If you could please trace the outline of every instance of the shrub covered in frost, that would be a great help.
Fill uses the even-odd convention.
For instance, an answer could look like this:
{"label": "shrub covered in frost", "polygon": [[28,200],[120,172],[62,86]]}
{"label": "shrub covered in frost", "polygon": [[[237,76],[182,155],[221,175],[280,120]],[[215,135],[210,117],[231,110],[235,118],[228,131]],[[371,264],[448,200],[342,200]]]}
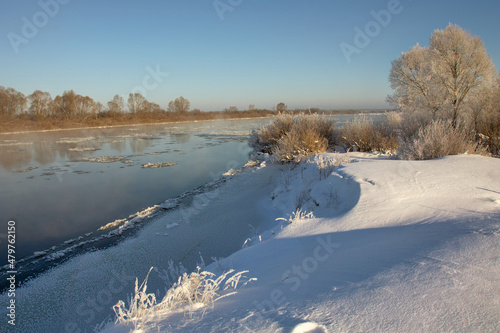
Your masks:
{"label": "shrub covered in frost", "polygon": [[401,148],[399,152],[400,156],[404,159],[419,160],[426,160],[450,155],[454,155],[466,153],[473,154],[486,154],[486,150],[480,146],[474,139],[474,135],[471,131],[459,126],[454,128],[451,121],[441,120],[438,119],[433,121],[425,127],[421,128],[413,138],[405,143]]}
{"label": "shrub covered in frost", "polygon": [[279,113],[273,120],[270,124],[261,128],[257,130],[253,130],[250,135],[249,142],[250,147],[255,151],[270,154],[272,153],[272,149],[277,145],[279,140],[287,133],[291,130],[294,121],[293,119],[293,115],[284,113]]}
{"label": "shrub covered in frost", "polygon": [[377,151],[380,152],[389,152],[396,151],[399,146],[399,141],[394,128],[390,123],[386,121],[376,123],[363,117],[358,117],[352,122],[346,124],[342,129],[340,133],[340,137],[343,142],[349,148],[365,152]]}
{"label": "shrub covered in frost", "polygon": [[281,113],[267,126],[253,131],[250,136],[249,145],[257,152],[267,153],[273,155],[274,160],[281,163],[298,162],[311,155],[326,152],[328,148],[334,145],[334,121],[324,116],[316,114],[304,114],[294,115]]}

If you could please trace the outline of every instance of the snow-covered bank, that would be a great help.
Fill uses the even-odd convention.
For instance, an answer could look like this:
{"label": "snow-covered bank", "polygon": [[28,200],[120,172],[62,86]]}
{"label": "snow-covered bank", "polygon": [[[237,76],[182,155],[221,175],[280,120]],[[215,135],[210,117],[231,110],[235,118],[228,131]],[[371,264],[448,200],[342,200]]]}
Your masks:
{"label": "snow-covered bank", "polygon": [[[299,208],[314,213],[315,218],[288,218],[290,222],[275,222],[268,231],[257,233],[248,246],[216,264],[226,269],[249,270],[248,275],[258,279],[234,295],[217,302],[213,308],[190,318],[179,312],[156,318],[145,331],[178,332],[302,332],[372,331],[385,332],[419,331],[500,332],[500,265],[498,255],[500,251],[500,160],[476,156],[457,156],[422,162],[396,161],[365,154],[351,154],[352,163],[337,168],[330,174],[322,175],[316,163],[304,164],[292,170],[281,169],[258,197],[242,192],[230,213],[249,204],[260,211],[260,218],[270,221],[278,211],[285,217]],[[127,332],[127,328],[117,325],[109,325],[105,332]],[[254,175],[270,175],[270,165],[256,171]]]}
{"label": "snow-covered bank", "polygon": [[[217,261],[206,268],[218,274],[233,268],[237,272],[249,270],[246,276],[258,278],[234,295],[217,301],[213,307],[195,311],[192,318],[179,311],[147,323],[151,332],[306,332],[310,329],[338,331],[500,331],[499,243],[500,227],[500,159],[475,156],[457,156],[422,162],[398,161],[367,154],[350,154],[351,163],[333,169],[329,161],[339,157],[326,153],[312,162],[293,168],[265,163],[239,173],[229,172],[227,181],[151,221],[138,234],[114,247],[76,257],[35,279],[16,291],[16,332],[90,332],[105,319],[114,320],[112,306],[120,300],[126,301],[133,291],[136,276],[141,281],[153,265],[156,269],[149,274],[148,291],[164,295],[165,280],[172,280],[171,259],[178,268],[181,261],[188,270],[195,270],[201,252],[207,264],[212,257]],[[108,324],[104,331],[125,333],[129,330],[117,324]],[[315,218],[293,218],[298,207],[304,214],[313,212]],[[4,293],[0,298],[3,305],[8,299]],[[289,221],[276,220],[279,216]]]}

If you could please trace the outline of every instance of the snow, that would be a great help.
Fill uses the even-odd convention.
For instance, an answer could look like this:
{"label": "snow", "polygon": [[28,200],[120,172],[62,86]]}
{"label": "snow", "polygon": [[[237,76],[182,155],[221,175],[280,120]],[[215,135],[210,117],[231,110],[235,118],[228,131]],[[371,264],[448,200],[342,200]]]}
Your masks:
{"label": "snow", "polygon": [[122,161],[124,160],[124,157],[120,156],[100,156],[96,157],[88,157],[77,159],[76,158],[75,162],[83,162],[102,163],[112,163]]}
{"label": "snow", "polygon": [[[233,268],[236,272],[247,271],[248,278],[257,278],[233,295],[219,300],[211,307],[201,307],[189,316],[181,312],[163,312],[145,325],[145,332],[327,332],[349,331],[398,332],[420,331],[500,332],[500,264],[500,159],[462,155],[427,161],[401,161],[371,154],[349,153],[350,163],[328,169],[322,168],[339,157],[334,154],[325,154],[297,167],[279,166],[266,161],[237,173],[230,172],[222,183],[208,191],[197,194],[192,201],[165,202],[165,212],[149,223],[134,237],[125,240],[115,247],[79,256],[42,275],[17,290],[20,331],[45,332],[91,330],[105,319],[114,319],[111,307],[120,300],[126,301],[133,291],[136,276],[141,282],[153,265],[147,288],[161,298],[165,293],[160,272],[172,271],[180,262],[192,272],[200,254],[215,261],[204,269],[219,275]],[[104,332],[127,332],[131,329],[109,322]],[[163,237],[168,228],[169,237]]]}
{"label": "snow", "polygon": [[86,137],[80,138],[82,137],[76,138],[69,138],[65,137],[67,138],[62,138],[56,141],[56,143],[65,144],[69,144],[82,143],[87,141],[91,141],[97,139],[94,137]]}
{"label": "snow", "polygon": [[327,332],[327,328],[322,325],[319,325],[315,323],[307,322],[298,325],[293,329],[292,333],[323,333]]}
{"label": "snow", "polygon": [[34,143],[30,142],[17,142],[17,140],[3,140],[4,143],[0,143],[0,147],[9,146],[18,146],[27,145],[31,145]]}
{"label": "snow", "polygon": [[[366,154],[351,154],[351,163],[337,169],[321,181],[319,169],[312,164],[282,171],[275,188],[269,193],[266,204],[282,211],[283,215],[292,217],[299,203],[314,213],[315,218],[305,218],[274,226],[275,237],[270,232],[261,243],[256,236],[250,245],[223,260],[221,264],[236,270],[247,269],[259,280],[234,295],[215,305],[214,309],[195,319],[182,318],[173,314],[150,324],[149,330],[221,332],[234,331],[264,332],[405,331],[500,331],[499,243],[500,207],[496,202],[500,197],[500,160],[474,156],[457,156],[422,162],[397,161]],[[106,328],[110,332],[122,332],[119,325]]]}
{"label": "snow", "polygon": [[84,147],[82,148],[69,148],[68,151],[79,152],[88,152],[100,150],[98,148],[90,147]]}
{"label": "snow", "polygon": [[150,163],[144,164],[143,163],[142,168],[150,168],[152,169],[156,168],[160,168],[172,166],[176,165],[176,163],[168,162],[160,162],[158,163]]}

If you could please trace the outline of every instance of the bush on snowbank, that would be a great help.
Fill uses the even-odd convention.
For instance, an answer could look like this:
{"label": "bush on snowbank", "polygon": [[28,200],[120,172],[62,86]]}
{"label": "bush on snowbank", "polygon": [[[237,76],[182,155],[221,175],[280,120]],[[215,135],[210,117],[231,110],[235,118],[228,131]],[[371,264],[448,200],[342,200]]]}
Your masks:
{"label": "bush on snowbank", "polygon": [[394,127],[390,126],[390,122],[386,121],[376,123],[363,117],[358,117],[352,122],[347,124],[341,129],[340,136],[341,140],[350,149],[358,150],[364,152],[378,151],[379,152],[392,152],[397,150],[399,146],[399,141],[395,132]]}
{"label": "bush on snowbank", "polygon": [[337,144],[343,144],[345,148],[365,152],[397,153],[400,158],[416,160],[429,159],[465,153],[474,154],[488,155],[488,150],[495,154],[500,146],[498,135],[500,126],[494,126],[486,131],[490,136],[478,134],[470,122],[462,121],[453,126],[451,119],[443,118],[434,118],[423,112],[405,113],[389,112],[385,120],[377,122],[361,117],[355,118],[353,122],[347,124],[340,130],[335,129],[333,120],[316,114],[304,114],[294,115],[281,113],[268,125],[252,132],[250,136],[249,144],[255,152],[271,154],[273,160],[280,163],[301,162],[311,155],[323,153],[332,148]]}
{"label": "bush on snowbank", "polygon": [[311,155],[326,152],[328,148],[334,146],[334,121],[318,114],[304,114],[294,115],[281,113],[267,126],[253,131],[250,136],[249,145],[257,152],[272,154],[274,160],[281,163],[299,162]]}
{"label": "bush on snowbank", "polygon": [[441,157],[466,153],[473,154],[478,154],[487,155],[486,149],[480,146],[478,142],[474,140],[474,136],[473,132],[462,127],[458,126],[454,128],[451,121],[442,120],[438,119],[431,122],[426,126],[419,129],[417,133],[413,137],[406,140],[399,152],[400,157],[404,159],[417,160],[426,160]]}

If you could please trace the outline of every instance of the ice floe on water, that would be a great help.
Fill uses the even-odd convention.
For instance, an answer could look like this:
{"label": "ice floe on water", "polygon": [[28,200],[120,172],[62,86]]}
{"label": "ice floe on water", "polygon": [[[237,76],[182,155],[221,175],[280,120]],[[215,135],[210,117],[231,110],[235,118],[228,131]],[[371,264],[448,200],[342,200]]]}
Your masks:
{"label": "ice floe on water", "polygon": [[166,162],[161,162],[157,163],[150,163],[144,164],[143,163],[142,168],[151,168],[149,169],[160,168],[167,167],[176,165],[176,163]]}
{"label": "ice floe on water", "polygon": [[100,156],[98,157],[89,157],[81,158],[74,161],[77,162],[83,162],[102,163],[112,163],[122,161],[125,159],[123,156]]}
{"label": "ice floe on water", "polygon": [[96,137],[82,137],[78,138],[62,138],[57,140],[56,143],[63,144],[69,144],[80,143],[88,141],[96,140]]}
{"label": "ice floe on water", "polygon": [[[17,140],[4,140],[4,143],[0,143],[0,146],[16,146],[27,145],[31,145],[34,143],[32,142],[17,142]],[[7,142],[9,141],[14,141],[12,142]]]}
{"label": "ice floe on water", "polygon": [[100,150],[98,148],[90,147],[85,147],[83,148],[69,148],[68,151],[77,152],[87,152]]}
{"label": "ice floe on water", "polygon": [[29,167],[25,169],[16,171],[16,173],[24,173],[29,172],[33,170],[38,169],[38,167],[32,166],[30,167]]}
{"label": "ice floe on water", "polygon": [[242,136],[247,137],[250,133],[252,131],[246,130],[242,130],[236,129],[232,130],[228,129],[230,130],[223,130],[211,131],[206,134],[210,135],[227,136]]}

